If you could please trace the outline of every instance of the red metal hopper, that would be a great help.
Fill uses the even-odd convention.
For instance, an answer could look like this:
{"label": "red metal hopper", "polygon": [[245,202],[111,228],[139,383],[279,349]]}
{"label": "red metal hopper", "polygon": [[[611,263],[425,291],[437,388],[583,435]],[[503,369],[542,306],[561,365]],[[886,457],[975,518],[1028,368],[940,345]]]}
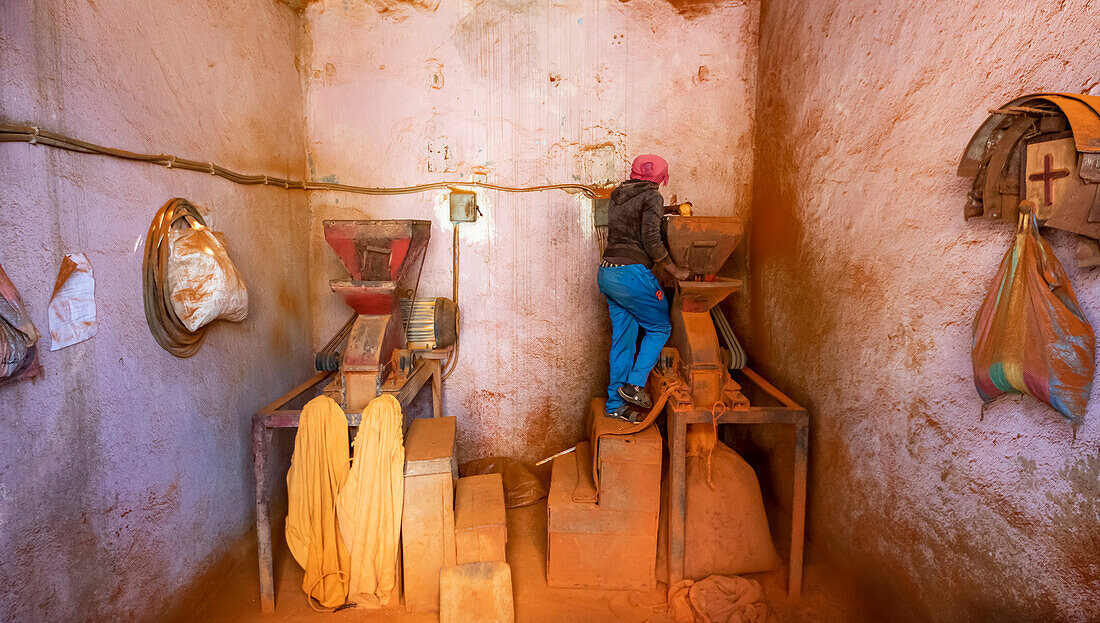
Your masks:
{"label": "red metal hopper", "polygon": [[697,275],[714,275],[719,271],[729,256],[741,242],[744,234],[744,226],[740,218],[726,217],[684,216],[672,216],[665,219],[665,230],[668,244],[672,258],[677,265],[685,268]]}
{"label": "red metal hopper", "polygon": [[431,222],[426,220],[342,220],[324,222],[325,238],[348,270],[351,278],[331,280],[330,285],[359,315],[354,321],[348,334],[346,347],[339,361],[344,395],[344,409],[351,411],[359,411],[379,393],[391,371],[387,368],[396,350],[405,343],[400,297],[415,290],[431,230]]}
{"label": "red metal hopper", "polygon": [[324,220],[325,238],[350,273],[351,279],[333,280],[330,285],[333,291],[343,296],[348,305],[360,314],[369,315],[390,314],[397,306],[395,294],[399,294],[415,286],[424,257],[430,233],[431,223],[426,220]]}

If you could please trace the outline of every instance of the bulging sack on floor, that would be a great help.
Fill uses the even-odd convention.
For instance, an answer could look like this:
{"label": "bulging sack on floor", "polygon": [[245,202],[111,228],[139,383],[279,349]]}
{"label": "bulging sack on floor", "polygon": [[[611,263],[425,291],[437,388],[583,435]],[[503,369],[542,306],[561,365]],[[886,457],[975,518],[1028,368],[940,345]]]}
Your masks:
{"label": "bulging sack on floor", "polygon": [[[688,426],[686,473],[685,561],[684,572],[686,578],[697,579],[716,574],[731,575],[770,571],[779,567],[781,562],[773,543],[758,481],[754,470],[741,456],[716,438],[710,424]],[[657,570],[659,580],[667,582],[667,521],[663,516],[659,525]],[[662,488],[666,503],[662,507],[662,516],[667,512],[668,476],[666,472]]]}
{"label": "bulging sack on floor", "polygon": [[190,228],[172,229],[169,238],[169,256],[165,278],[173,311],[188,330],[193,332],[217,319],[236,321],[244,320],[247,315],[248,299],[247,289],[242,277],[229,257],[227,249],[217,233],[196,223]]}
{"label": "bulging sack on floor", "polygon": [[345,603],[348,593],[349,554],[337,527],[337,497],[349,474],[348,422],[342,409],[328,397],[320,396],[309,401],[302,410],[287,478],[288,512],[286,523],[286,540],[292,555],[305,571],[302,587],[306,593],[326,607],[336,607]]}
{"label": "bulging sack on floor", "polygon": [[1040,235],[1034,213],[1021,215],[1014,243],[1005,256],[974,321],[972,356],[975,386],[985,404],[1007,393],[1028,394],[1048,404],[1072,422],[1079,423],[1084,417],[1095,371],[1095,338],[1093,329],[1081,309],[1064,269],[1053,253],[1051,247]]}
{"label": "bulging sack on floor", "polygon": [[366,608],[377,608],[389,605],[397,587],[398,557],[403,501],[404,448],[402,426],[403,420],[400,403],[392,395],[384,394],[373,399],[363,411],[361,422],[353,444],[355,451],[350,473],[337,499],[337,513],[341,534],[350,554],[349,591],[348,600]]}

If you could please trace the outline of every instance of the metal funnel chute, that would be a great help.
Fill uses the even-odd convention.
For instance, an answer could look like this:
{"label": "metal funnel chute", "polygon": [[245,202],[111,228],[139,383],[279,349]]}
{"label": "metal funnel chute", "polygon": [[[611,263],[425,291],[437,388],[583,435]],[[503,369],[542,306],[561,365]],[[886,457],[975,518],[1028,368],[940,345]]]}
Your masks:
{"label": "metal funnel chute", "polygon": [[683,367],[679,372],[687,382],[694,402],[707,408],[721,401],[730,407],[749,404],[731,378],[723,360],[710,310],[741,287],[741,281],[716,275],[743,238],[744,226],[739,218],[695,216],[672,216],[665,219],[664,230],[671,257],[675,263],[693,273],[693,280],[679,281],[670,313],[672,328],[669,344],[677,349]]}
{"label": "metal funnel chute", "polygon": [[729,217],[685,216],[671,216],[665,220],[665,231],[670,254],[675,263],[696,275],[715,275],[740,243],[744,234],[744,226],[741,219]]}
{"label": "metal funnel chute", "polygon": [[324,221],[324,231],[326,239],[350,274],[351,279],[337,279],[330,282],[332,290],[344,297],[346,303],[358,313],[366,315],[389,314],[397,307],[396,298],[409,290],[415,290],[430,235],[430,220],[341,220],[337,221]]}
{"label": "metal funnel chute", "polygon": [[696,312],[700,313],[707,312],[716,305],[741,287],[741,281],[732,279],[716,277],[713,281],[683,281],[678,283],[678,290],[679,306],[686,312]]}
{"label": "metal funnel chute", "polygon": [[403,366],[394,363],[394,352],[405,344],[404,326],[400,297],[415,293],[431,230],[431,222],[426,220],[328,220],[323,222],[325,238],[349,272],[350,278],[332,280],[329,285],[358,314],[346,329],[346,343],[339,362],[346,411],[359,411],[378,394],[389,376],[401,370]]}
{"label": "metal funnel chute", "polygon": [[413,267],[420,268],[430,235],[431,222],[427,220],[327,220],[323,222],[325,238],[349,272],[353,281],[402,281],[410,274]]}

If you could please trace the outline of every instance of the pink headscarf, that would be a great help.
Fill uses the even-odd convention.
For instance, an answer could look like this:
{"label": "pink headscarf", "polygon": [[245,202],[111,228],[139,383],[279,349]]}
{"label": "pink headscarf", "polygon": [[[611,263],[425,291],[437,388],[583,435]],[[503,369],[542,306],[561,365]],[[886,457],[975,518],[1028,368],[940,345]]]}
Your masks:
{"label": "pink headscarf", "polygon": [[640,155],[633,161],[631,171],[631,179],[637,179],[649,181],[657,183],[661,185],[667,184],[669,178],[668,171],[668,164],[662,157],[655,155]]}

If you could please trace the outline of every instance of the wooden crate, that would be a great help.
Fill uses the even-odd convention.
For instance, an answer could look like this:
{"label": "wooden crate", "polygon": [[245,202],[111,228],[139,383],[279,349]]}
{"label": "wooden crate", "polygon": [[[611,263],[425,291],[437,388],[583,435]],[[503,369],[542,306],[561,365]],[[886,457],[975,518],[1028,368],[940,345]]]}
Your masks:
{"label": "wooden crate", "polygon": [[660,489],[662,454],[662,438],[656,426],[651,426],[642,431],[629,435],[599,437],[599,473],[600,483],[598,504],[602,510],[629,510],[660,511]]}
{"label": "wooden crate", "polygon": [[402,542],[404,569],[404,584],[406,608],[412,612],[436,612],[440,606],[439,587],[440,569],[455,564],[454,482],[457,478],[457,465],[455,455],[455,418],[451,417],[413,419],[410,425],[405,444],[406,459],[404,485],[404,505],[402,523]]}
{"label": "wooden crate", "polygon": [[438,417],[436,418],[418,418],[411,421],[405,437],[405,477],[411,476],[449,472],[456,481],[458,477],[458,469],[455,449],[456,417]]}
{"label": "wooden crate", "polygon": [[515,619],[511,574],[509,565],[499,561],[485,561],[457,565],[441,570],[441,600],[440,623],[513,623]]}
{"label": "wooden crate", "polygon": [[[576,454],[571,453],[554,460],[548,503],[548,537],[547,582],[548,586],[611,589],[652,589],[656,587],[655,572],[659,507],[648,510],[618,510],[603,507],[605,483],[601,482],[601,505],[573,501],[572,496],[578,473]],[[657,479],[648,485],[659,490],[659,467]]]}
{"label": "wooden crate", "polygon": [[455,500],[455,531],[457,564],[484,561],[495,561],[506,562],[507,526],[502,478],[500,474],[485,474],[460,478],[457,484]]}

